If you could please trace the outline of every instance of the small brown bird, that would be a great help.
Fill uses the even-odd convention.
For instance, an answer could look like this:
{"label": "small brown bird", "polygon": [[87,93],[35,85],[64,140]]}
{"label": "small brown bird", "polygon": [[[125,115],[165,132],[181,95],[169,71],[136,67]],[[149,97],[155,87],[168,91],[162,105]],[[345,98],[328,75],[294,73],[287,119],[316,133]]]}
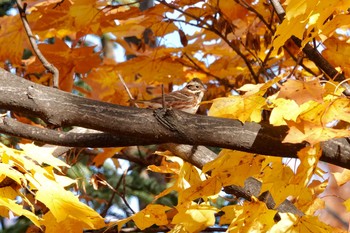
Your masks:
{"label": "small brown bird", "polygon": [[[188,82],[187,84],[183,89],[169,93],[164,95],[165,105],[168,108],[172,108],[180,110],[188,113],[195,114],[199,107],[201,101],[204,95],[205,89],[204,85],[200,79],[195,78]],[[137,100],[134,102],[146,105],[149,108],[155,109],[162,108],[163,97],[157,97],[150,100]]]}

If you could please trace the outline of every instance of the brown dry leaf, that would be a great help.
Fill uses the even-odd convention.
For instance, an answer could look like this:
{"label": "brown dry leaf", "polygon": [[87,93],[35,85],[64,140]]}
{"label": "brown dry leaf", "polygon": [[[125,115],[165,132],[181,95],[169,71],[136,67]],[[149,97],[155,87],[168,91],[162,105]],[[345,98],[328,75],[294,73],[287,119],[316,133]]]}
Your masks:
{"label": "brown dry leaf", "polygon": [[324,92],[324,90],[320,84],[318,80],[308,81],[305,82],[297,80],[287,80],[289,81],[285,82],[281,88],[278,98],[284,98],[293,100],[300,105],[308,101],[313,100],[318,102],[322,102],[323,100],[322,96]]}

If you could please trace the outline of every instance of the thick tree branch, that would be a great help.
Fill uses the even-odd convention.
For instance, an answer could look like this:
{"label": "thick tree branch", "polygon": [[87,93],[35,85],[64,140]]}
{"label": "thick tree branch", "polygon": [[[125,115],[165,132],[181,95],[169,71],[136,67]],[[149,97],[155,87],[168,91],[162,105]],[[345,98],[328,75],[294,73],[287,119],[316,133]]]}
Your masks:
{"label": "thick tree branch", "polygon": [[[39,85],[18,77],[0,68],[0,108],[27,113],[40,117],[47,122],[59,126],[78,126],[106,132],[114,135],[111,140],[107,140],[105,134],[87,135],[66,135],[61,132],[54,134],[50,131],[46,131],[46,135],[42,136],[36,130],[22,126],[22,130],[15,130],[18,136],[22,132],[22,137],[31,138],[44,142],[63,145],[73,145],[64,143],[59,137],[81,140],[73,146],[90,147],[96,137],[102,137],[101,141],[105,141],[105,145],[98,144],[102,147],[120,146],[125,138],[124,146],[132,145],[172,143],[213,146],[267,155],[289,157],[296,157],[297,151],[304,147],[304,143],[296,144],[281,143],[287,132],[287,127],[274,127],[270,125],[251,123],[243,124],[239,121],[184,113],[179,111],[167,111],[163,120],[171,124],[175,130],[170,130],[157,120],[152,110],[120,106],[84,98],[58,90]],[[350,169],[350,144],[346,139],[330,140],[322,145],[324,151],[321,160],[345,167]],[[10,127],[9,121],[3,128]],[[57,144],[52,137],[57,137]],[[32,131],[34,136],[27,135]],[[50,142],[46,139],[51,137]],[[7,133],[14,134],[8,130]],[[86,141],[82,140],[86,136]]]}
{"label": "thick tree branch", "polygon": [[150,140],[147,138],[135,138],[128,136],[119,135],[114,135],[109,133],[99,132],[92,133],[88,132],[65,132],[49,129],[37,127],[25,124],[17,121],[11,118],[5,117],[0,118],[0,132],[14,136],[25,138],[40,142],[56,145],[72,147],[115,147],[122,146],[145,145],[153,144],[155,140]]}

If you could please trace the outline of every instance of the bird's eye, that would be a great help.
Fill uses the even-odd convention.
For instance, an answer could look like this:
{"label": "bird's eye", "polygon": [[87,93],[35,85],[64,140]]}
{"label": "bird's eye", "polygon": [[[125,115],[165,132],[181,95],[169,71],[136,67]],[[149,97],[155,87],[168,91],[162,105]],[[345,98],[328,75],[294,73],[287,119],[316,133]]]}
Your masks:
{"label": "bird's eye", "polygon": [[199,85],[196,85],[196,88],[199,88]]}

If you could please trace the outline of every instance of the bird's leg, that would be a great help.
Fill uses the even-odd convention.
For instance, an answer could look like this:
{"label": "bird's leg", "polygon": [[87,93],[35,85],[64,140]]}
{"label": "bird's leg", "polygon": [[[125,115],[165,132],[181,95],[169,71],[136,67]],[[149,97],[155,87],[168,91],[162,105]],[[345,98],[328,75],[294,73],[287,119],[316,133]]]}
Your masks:
{"label": "bird's leg", "polygon": [[178,131],[176,125],[172,123],[172,122],[167,119],[167,116],[170,116],[172,111],[171,109],[163,108],[158,108],[160,109],[155,109],[153,112],[153,114],[159,123],[160,123],[167,128],[172,131]]}
{"label": "bird's leg", "polygon": [[162,108],[165,109],[166,108],[165,99],[164,88],[164,84],[161,84],[162,92]]}

